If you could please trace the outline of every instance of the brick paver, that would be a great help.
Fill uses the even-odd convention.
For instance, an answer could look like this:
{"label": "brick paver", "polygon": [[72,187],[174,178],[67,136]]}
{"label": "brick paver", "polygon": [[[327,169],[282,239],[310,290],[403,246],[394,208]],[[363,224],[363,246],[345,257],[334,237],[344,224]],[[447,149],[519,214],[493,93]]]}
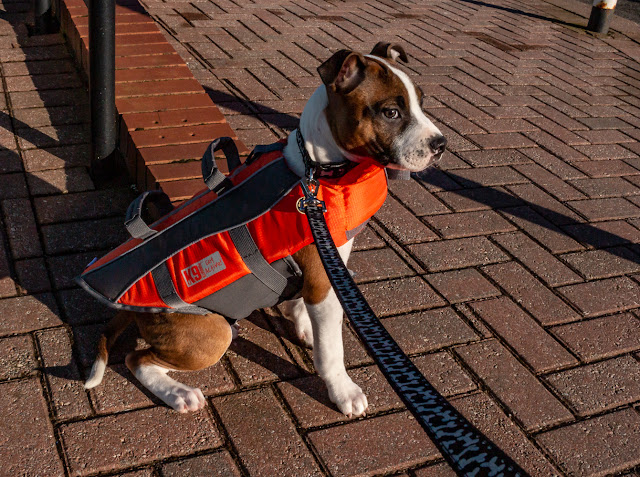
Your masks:
{"label": "brick paver", "polygon": [[10,475],[124,475],[132,477],[199,475],[397,475],[416,477],[453,474],[432,443],[407,412],[347,322],[343,327],[347,371],[369,396],[368,416],[354,421],[337,412],[313,369],[313,353],[298,342],[292,325],[273,310],[258,312],[241,322],[240,337],[221,361],[210,369],[171,375],[204,391],[208,406],[196,414],[176,415],[139,386],[123,362],[128,349],[145,344],[130,327],[113,348],[103,384],[87,393],[81,386],[94,357],[96,340],[112,312],[79,289],[73,279],[87,263],[127,238],[121,220],[136,190],[162,188],[177,202],[202,188],[199,159],[213,135],[231,134],[245,156],[251,146],[284,137],[296,126],[304,105],[320,82],[315,68],[339,48],[367,51],[379,40],[401,43],[409,55],[408,73],[425,92],[424,107],[450,142],[440,167],[415,175],[411,181],[391,181],[389,199],[355,244],[350,267],[383,324],[433,385],[532,475],[636,475],[640,473],[640,138],[640,38],[637,25],[615,17],[611,36],[592,36],[571,25],[585,25],[590,6],[571,0],[514,0],[508,4],[462,0],[389,2],[385,0],[252,2],[153,0],[118,0],[116,75],[121,146],[130,175],[112,186],[94,182],[88,173],[90,147],[87,87],[81,71],[87,68],[88,19],[85,1],[61,0],[60,13],[65,35],[29,36],[25,24],[32,6],[27,2],[3,0],[0,18],[0,402],[2,408],[0,457]]}

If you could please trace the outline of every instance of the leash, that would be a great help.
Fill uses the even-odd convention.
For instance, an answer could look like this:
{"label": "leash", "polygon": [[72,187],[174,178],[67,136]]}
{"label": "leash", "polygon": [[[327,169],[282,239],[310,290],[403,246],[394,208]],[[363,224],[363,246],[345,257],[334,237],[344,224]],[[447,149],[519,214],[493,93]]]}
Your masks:
{"label": "leash", "polygon": [[[351,323],[388,381],[409,410],[427,433],[456,473],[461,476],[524,477],[529,475],[466,419],[433,387],[404,353],[379,320],[358,288],[342,260],[328,230],[324,215],[325,203],[317,198],[318,182],[314,177],[314,168],[307,168],[306,175],[300,182],[304,195],[297,203],[298,210],[306,215],[322,262],[331,283]],[[306,151],[302,146],[303,156]]]}

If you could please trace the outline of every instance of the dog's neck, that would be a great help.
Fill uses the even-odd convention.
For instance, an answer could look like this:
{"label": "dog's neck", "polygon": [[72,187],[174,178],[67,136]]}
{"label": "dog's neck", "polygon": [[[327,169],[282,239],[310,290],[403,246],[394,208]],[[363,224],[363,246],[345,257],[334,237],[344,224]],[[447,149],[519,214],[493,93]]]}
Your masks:
{"label": "dog's neck", "polygon": [[[299,128],[304,139],[305,147],[312,160],[321,164],[327,164],[345,161],[344,153],[334,140],[325,112],[328,102],[327,93],[323,84],[314,93],[305,106],[299,122]],[[296,138],[296,130],[289,135],[287,144],[284,150],[284,155],[288,165],[293,172],[301,177],[304,176],[304,163]]]}

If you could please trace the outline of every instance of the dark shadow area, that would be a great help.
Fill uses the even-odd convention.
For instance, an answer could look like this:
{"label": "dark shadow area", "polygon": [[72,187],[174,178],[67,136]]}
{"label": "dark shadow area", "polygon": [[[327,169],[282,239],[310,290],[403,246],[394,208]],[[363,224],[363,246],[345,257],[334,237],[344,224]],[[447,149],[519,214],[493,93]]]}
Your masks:
{"label": "dark shadow area", "polygon": [[464,3],[472,4],[481,7],[491,8],[513,14],[525,16],[531,18],[547,21],[552,23],[574,28],[585,29],[586,27],[586,21],[584,25],[572,23],[570,23],[560,20],[554,18],[541,15],[514,8],[488,3],[478,0],[458,0]]}
{"label": "dark shadow area", "polygon": [[[490,190],[490,193],[474,195],[473,200],[490,207],[494,210],[502,211],[511,215],[552,231],[564,234],[582,243],[598,249],[603,249],[610,253],[626,260],[632,259],[640,264],[640,257],[637,253],[640,249],[640,245],[617,235],[598,228],[588,223],[577,221],[573,218],[544,207],[513,196],[497,189],[487,187],[482,184],[457,175],[450,171],[444,172],[438,169],[430,169],[413,175],[417,180],[458,193],[462,195],[474,189],[481,189]],[[450,185],[444,182],[443,175],[451,179],[460,186],[460,190],[451,190]],[[621,245],[628,246],[631,253],[625,252],[626,248],[607,248]],[[572,232],[567,231],[568,227]]]}

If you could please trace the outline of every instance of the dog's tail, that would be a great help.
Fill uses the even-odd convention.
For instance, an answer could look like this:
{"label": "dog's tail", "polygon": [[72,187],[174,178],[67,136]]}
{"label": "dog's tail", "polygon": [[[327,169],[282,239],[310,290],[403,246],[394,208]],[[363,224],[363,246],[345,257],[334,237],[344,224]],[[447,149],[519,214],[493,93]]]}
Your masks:
{"label": "dog's tail", "polygon": [[99,339],[97,356],[90,372],[90,374],[84,385],[85,389],[90,389],[95,387],[102,382],[108,359],[108,355],[111,348],[119,336],[131,322],[134,318],[134,314],[130,312],[119,312],[107,325],[105,330]]}

